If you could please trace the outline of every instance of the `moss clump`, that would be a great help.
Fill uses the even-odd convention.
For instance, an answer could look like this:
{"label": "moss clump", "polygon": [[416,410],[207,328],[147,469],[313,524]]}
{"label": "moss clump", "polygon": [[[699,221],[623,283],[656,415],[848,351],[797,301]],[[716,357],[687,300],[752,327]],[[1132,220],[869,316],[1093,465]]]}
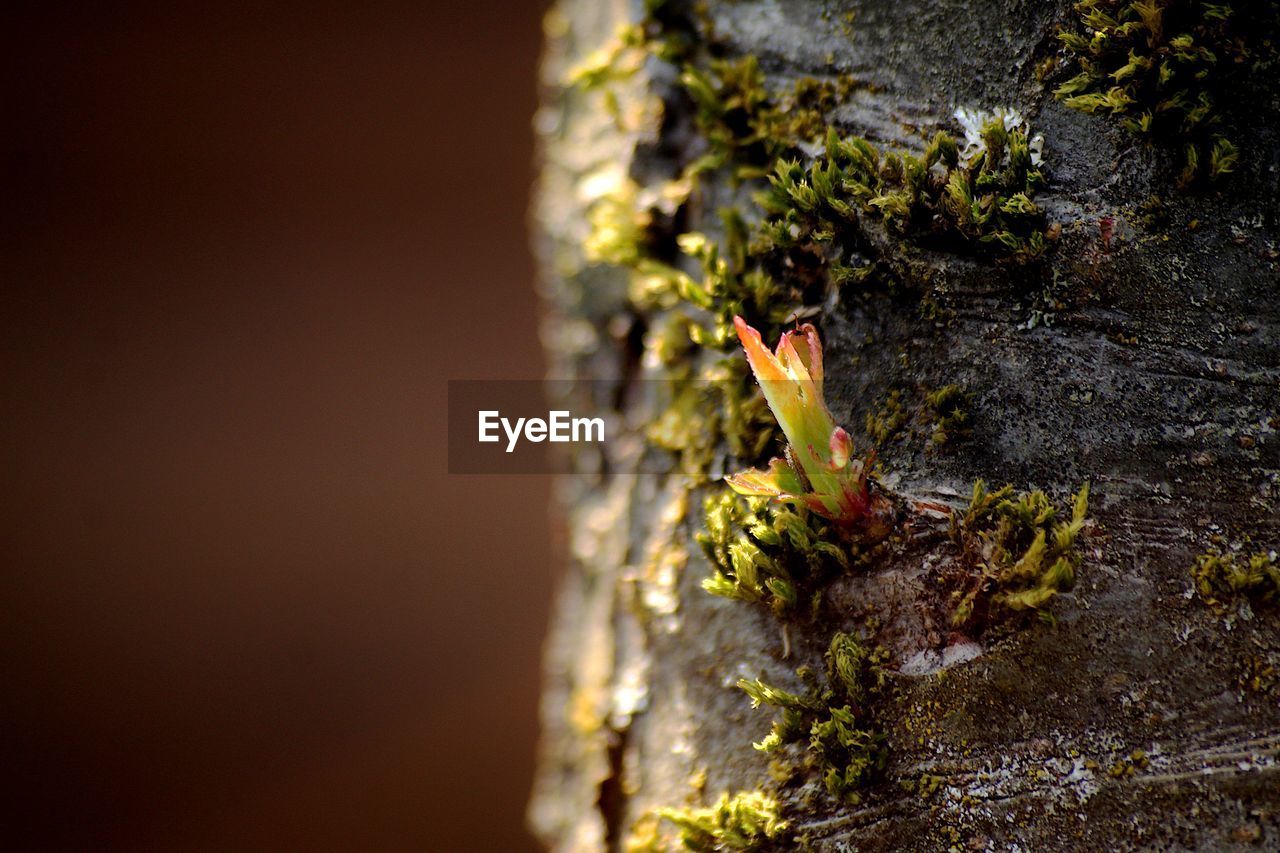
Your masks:
{"label": "moss clump", "polygon": [[1064,47],[1078,62],[1082,71],[1056,89],[1055,94],[1074,110],[1118,117],[1125,130],[1184,147],[1180,184],[1185,185],[1202,178],[1217,179],[1235,170],[1238,155],[1235,145],[1225,136],[1220,104],[1223,95],[1240,84],[1244,72],[1270,66],[1275,58],[1271,43],[1280,6],[1272,0],[1214,3],[1192,0],[1081,0],[1074,5],[1076,25],[1058,35]]}
{"label": "moss clump", "polygon": [[670,822],[679,831],[679,844],[685,849],[695,851],[751,851],[765,849],[785,841],[788,835],[788,823],[782,819],[780,805],[776,799],[762,792],[753,791],[734,794],[723,793],[715,805],[707,808],[663,808],[653,811],[650,820],[640,821],[625,847],[631,853],[671,850],[659,833],[658,820]]}
{"label": "moss clump", "polygon": [[714,574],[703,581],[703,588],[714,595],[768,605],[779,616],[793,613],[802,600],[812,595],[825,583],[849,568],[851,551],[849,545],[841,541],[832,524],[806,509],[771,502],[766,498],[746,498],[727,489],[719,494],[708,497],[704,504],[705,531],[696,536],[714,567]]}
{"label": "moss clump", "polygon": [[970,433],[970,408],[972,404],[972,394],[966,391],[959,385],[951,384],[926,394],[926,404],[931,413],[931,430],[930,441],[933,446],[940,447],[956,439],[967,437]]}
{"label": "moss clump", "polygon": [[781,717],[775,721],[769,735],[754,746],[761,751],[772,751],[792,742],[805,742],[809,762],[821,772],[828,792],[833,796],[851,803],[861,802],[860,791],[884,768],[887,756],[885,737],[878,729],[871,713],[871,705],[883,689],[887,677],[882,665],[887,655],[883,650],[869,648],[851,634],[836,633],[825,656],[825,684],[819,685],[816,675],[806,667],[797,672],[809,687],[803,695],[791,693],[765,684],[759,680],[742,680],[737,684],[752,699],[752,708],[765,704],[781,709]]}
{"label": "moss clump", "polygon": [[[864,420],[865,431],[877,449],[881,450],[906,430],[912,441],[918,441],[929,449],[936,449],[970,435],[970,410],[972,395],[960,386],[952,384],[931,391],[926,388],[907,390],[896,388],[890,391],[875,408],[867,413]],[[917,402],[908,402],[908,397]]]}
{"label": "moss clump", "polygon": [[[974,115],[958,111],[974,129],[963,154],[955,137],[939,131],[920,156],[905,152],[883,152],[861,137],[841,139],[830,129],[824,152],[805,167],[797,160],[780,161],[770,176],[771,188],[759,197],[768,217],[762,229],[760,248],[787,251],[802,247],[827,255],[827,247],[855,243],[853,226],[862,215],[882,220],[890,230],[929,247],[974,251],[1025,260],[1040,256],[1049,245],[1044,215],[1031,199],[1044,182],[1037,145],[1014,112]],[[838,255],[832,270],[839,283],[865,279],[873,270]]]}
{"label": "moss clump", "polygon": [[754,462],[774,433],[758,391],[747,382],[746,366],[721,356],[737,348],[731,319],[739,315],[771,337],[776,336],[803,305],[824,298],[823,285],[792,278],[786,285],[768,274],[749,250],[750,228],[735,210],[721,210],[717,237],[695,231],[680,234],[670,247],[659,232],[658,221],[683,204],[701,171],[731,162],[741,166],[760,153],[743,133],[755,133],[728,120],[744,110],[771,115],[774,107],[747,82],[759,76],[753,62],[735,66],[733,104],[721,104],[720,121],[705,120],[716,156],[688,166],[683,177],[653,191],[643,191],[626,177],[602,174],[596,200],[587,208],[590,230],[584,245],[587,261],[622,267],[630,274],[629,300],[636,309],[656,319],[645,343],[650,358],[670,381],[671,401],[648,435],[655,445],[679,453],[683,470],[701,480],[721,440],[727,439],[731,455]]}
{"label": "moss clump", "polygon": [[669,398],[663,412],[647,432],[652,444],[678,453],[682,469],[696,480],[702,480],[721,440],[727,440],[729,453],[746,460],[757,460],[774,434],[773,422],[741,359],[728,356],[736,347],[731,318],[739,313],[768,329],[780,328],[805,294],[779,284],[749,264],[746,251],[747,227],[736,213],[727,210],[722,217],[723,240],[719,243],[696,231],[681,235],[676,242],[681,256],[673,263],[657,259],[652,208],[660,202],[646,197],[630,180],[607,174],[599,177],[600,195],[588,209],[587,218],[591,228],[583,247],[587,261],[620,267],[629,273],[630,302],[654,319],[645,340],[646,358],[667,380]]}
{"label": "moss clump", "polygon": [[1211,550],[1198,556],[1191,572],[1197,593],[1206,603],[1215,604],[1243,597],[1255,605],[1273,606],[1280,602],[1280,560],[1275,551],[1245,555],[1232,552]]}
{"label": "moss clump", "polygon": [[915,785],[915,792],[923,799],[929,799],[941,788],[945,781],[943,777],[936,775],[926,773],[921,775]]}
{"label": "moss clump", "polygon": [[760,457],[775,434],[776,426],[758,389],[750,381],[746,364],[738,355],[732,317],[741,315],[769,330],[780,330],[805,293],[779,284],[760,269],[751,266],[746,250],[747,228],[740,216],[730,210],[722,214],[723,239],[719,243],[698,232],[685,233],[677,241],[686,261],[695,262],[702,272],[697,279],[675,268],[642,258],[633,264],[632,302],[656,316],[646,344],[651,358],[662,368],[673,394],[670,404],[648,433],[653,444],[680,453],[685,471],[700,480],[722,439],[727,441],[729,453],[738,458],[753,461]]}
{"label": "moss clump", "polygon": [[726,209],[720,213],[721,239],[717,241],[700,232],[680,234],[677,241],[683,260],[701,270],[698,279],[674,270],[670,276],[652,276],[641,290],[632,289],[632,303],[643,308],[680,309],[690,317],[689,334],[692,341],[700,346],[725,351],[736,348],[737,342],[732,319],[740,315],[749,323],[776,336],[783,328],[796,309],[814,294],[807,288],[781,284],[760,268],[748,250],[749,228],[737,211]]}
{"label": "moss clump", "polygon": [[959,588],[953,593],[952,624],[957,627],[981,625],[1001,611],[1034,612],[1047,619],[1051,618],[1045,608],[1053,596],[1072,587],[1081,558],[1075,545],[1087,521],[1088,491],[1087,483],[1073,496],[1069,518],[1059,520],[1061,513],[1040,490],[1015,495],[1009,485],[991,493],[980,479],[974,485],[971,501],[964,514],[952,516],[951,536],[963,552],[961,575],[955,579]]}
{"label": "moss clump", "polygon": [[1237,684],[1241,692],[1264,693],[1271,691],[1277,685],[1277,669],[1271,659],[1254,654],[1242,661],[1237,672]]}
{"label": "moss clump", "polygon": [[594,177],[598,195],[586,210],[586,218],[590,229],[583,244],[584,256],[588,262],[613,265],[632,269],[634,278],[657,273],[666,276],[674,273],[660,267],[648,268],[645,264],[657,264],[651,258],[648,229],[651,221],[650,211],[639,203],[640,188],[629,179],[613,173],[602,173]]}
{"label": "moss clump", "polygon": [[[659,5],[640,26],[622,31],[610,46],[577,70],[572,78],[584,88],[606,91],[635,73],[649,54],[675,64],[693,105],[704,152],[683,166],[680,177],[656,188],[641,189],[624,176],[612,174],[610,187],[589,193],[587,260],[622,267],[630,273],[630,302],[645,316],[658,319],[645,345],[673,380],[671,406],[650,435],[656,445],[679,452],[683,468],[700,479],[724,437],[732,454],[752,462],[771,435],[759,416],[758,393],[742,385],[746,376],[717,357],[735,347],[731,319],[738,315],[771,340],[796,318],[815,312],[836,287],[867,280],[876,270],[890,282],[889,263],[867,262],[863,253],[876,256],[856,230],[858,216],[881,218],[897,231],[945,248],[948,241],[989,247],[998,254],[1029,258],[1045,250],[1043,217],[1030,198],[1043,179],[1038,167],[1038,143],[1015,113],[1000,110],[992,116],[957,113],[968,134],[964,149],[948,134],[938,134],[920,159],[909,153],[881,154],[863,140],[839,140],[825,118],[858,84],[846,77],[831,79],[802,78],[780,92],[770,90],[755,56],[699,61],[696,49],[674,47],[667,29],[703,31],[708,24],[694,20],[668,21],[671,10]],[[753,226],[737,211],[721,211],[719,226],[677,235],[662,232],[680,219],[704,172],[726,170],[735,182],[770,176],[771,187],[759,197],[765,221]],[[808,157],[805,146],[826,132],[826,152],[805,169],[798,164]],[[704,379],[712,390],[676,387]],[[692,347],[672,337],[675,330],[687,335]]]}
{"label": "moss clump", "polygon": [[645,0],[645,15],[638,22],[619,25],[612,38],[567,70],[564,81],[566,86],[589,92],[604,93],[606,107],[615,119],[619,114],[615,85],[628,80],[640,70],[651,55],[674,64],[683,62],[690,56],[697,40],[693,35],[701,26],[684,16],[670,0]]}
{"label": "moss clump", "polygon": [[865,420],[865,430],[878,449],[882,447],[894,437],[910,419],[910,413],[903,400],[903,395],[901,389],[893,389],[875,410],[867,413]]}
{"label": "moss clump", "polygon": [[696,121],[709,150],[691,166],[694,173],[732,165],[734,177],[740,180],[764,176],[774,161],[792,151],[801,143],[823,138],[827,127],[825,115],[857,87],[856,81],[846,75],[831,81],[805,77],[796,81],[790,90],[777,94],[770,93],[756,56],[748,55],[740,58],[712,60],[707,71],[691,65],[684,69],[681,80],[696,106]]}
{"label": "moss clump", "polygon": [[1144,750],[1136,749],[1127,756],[1117,759],[1108,769],[1108,775],[1113,778],[1131,778],[1149,767],[1149,760]]}

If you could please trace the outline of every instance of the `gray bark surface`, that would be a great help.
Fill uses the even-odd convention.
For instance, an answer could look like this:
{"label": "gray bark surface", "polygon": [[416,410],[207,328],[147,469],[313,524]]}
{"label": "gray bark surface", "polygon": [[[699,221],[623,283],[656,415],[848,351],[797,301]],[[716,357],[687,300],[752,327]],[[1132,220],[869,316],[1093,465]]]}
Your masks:
{"label": "gray bark surface", "polygon": [[[703,491],[678,474],[634,476],[643,444],[615,446],[606,467],[561,482],[571,561],[548,644],[543,744],[530,820],[551,848],[566,850],[618,849],[635,819],[654,807],[713,802],[720,792],[773,788],[766,757],[753,749],[772,719],[732,686],[743,676],[794,687],[797,664],[818,662],[833,631],[854,629],[872,609],[895,671],[912,658],[936,661],[919,674],[896,672],[881,714],[891,743],[890,767],[858,806],[837,803],[811,785],[782,791],[791,822],[819,849],[1185,849],[1280,848],[1280,692],[1240,689],[1240,673],[1252,665],[1280,664],[1277,615],[1240,606],[1215,611],[1193,596],[1189,569],[1212,531],[1280,547],[1280,278],[1276,266],[1280,170],[1275,82],[1235,128],[1242,164],[1224,188],[1176,192],[1167,153],[1138,142],[1107,120],[1065,109],[1033,75],[1069,5],[1063,2],[719,0],[709,14],[731,54],[756,54],[772,83],[838,69],[869,83],[831,117],[842,132],[915,149],[959,107],[1017,107],[1044,136],[1050,184],[1036,199],[1064,232],[1047,261],[1065,307],[1040,317],[1037,299],[1045,280],[1024,270],[942,252],[894,250],[906,278],[927,282],[952,321],[936,324],[888,295],[842,300],[817,319],[826,349],[828,402],[840,422],[855,426],[893,386],[961,384],[974,393],[972,436],[939,453],[902,448],[886,457],[887,485],[902,495],[960,505],[976,478],[1062,496],[1089,481],[1094,522],[1076,589],[1053,602],[1057,625],[1034,624],[982,638],[978,657],[937,670],[947,631],[919,614],[925,568],[946,548],[945,532],[925,529],[889,561],[836,581],[826,594],[845,621],[790,625],[788,659],[779,621],[765,609],[709,596],[698,585],[711,570],[695,542]],[[545,157],[536,215],[548,316],[546,336],[555,374],[617,385],[631,423],[643,424],[653,401],[620,392],[639,379],[624,272],[584,261],[586,177],[616,163],[643,185],[676,173],[688,143],[656,127],[623,132],[584,96],[559,85],[567,68],[641,13],[632,3],[563,0],[549,23],[545,106],[537,121]],[[672,110],[670,74],[653,62],[623,87],[625,97],[662,96]],[[1137,208],[1153,194],[1168,203],[1167,226],[1146,226]],[[1138,749],[1150,765],[1116,779],[1106,769]],[[943,778],[930,798],[895,783],[927,774]],[[1110,247],[1098,235],[1104,216],[1115,221]],[[689,787],[697,772],[707,773],[704,791]]]}

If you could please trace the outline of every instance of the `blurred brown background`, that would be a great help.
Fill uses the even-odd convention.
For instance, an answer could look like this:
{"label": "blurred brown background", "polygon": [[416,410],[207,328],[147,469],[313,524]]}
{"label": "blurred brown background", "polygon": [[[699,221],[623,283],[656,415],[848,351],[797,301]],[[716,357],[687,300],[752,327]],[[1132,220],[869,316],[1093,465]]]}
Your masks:
{"label": "blurred brown background", "polygon": [[3,15],[3,181],[0,308],[3,411],[2,614],[2,727],[6,849],[532,850],[522,819],[532,768],[539,650],[551,591],[546,481],[533,476],[450,478],[444,474],[445,379],[541,375],[526,228],[542,3],[501,1],[373,3],[5,3]]}

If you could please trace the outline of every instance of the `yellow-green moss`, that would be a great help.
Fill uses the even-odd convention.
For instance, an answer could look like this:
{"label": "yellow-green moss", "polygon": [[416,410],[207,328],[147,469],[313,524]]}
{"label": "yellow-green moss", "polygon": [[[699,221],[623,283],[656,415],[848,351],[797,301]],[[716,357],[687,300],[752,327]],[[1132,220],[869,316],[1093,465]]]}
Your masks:
{"label": "yellow-green moss", "polygon": [[1136,749],[1127,756],[1123,756],[1116,760],[1108,769],[1108,775],[1114,778],[1121,778],[1132,777],[1149,767],[1149,761],[1144,750]]}
{"label": "yellow-green moss", "polygon": [[765,498],[747,498],[726,489],[707,498],[704,504],[705,530],[696,536],[713,565],[713,575],[703,581],[703,588],[713,594],[734,599],[765,604],[781,616],[794,612],[801,603],[807,603],[820,586],[848,568],[853,551],[849,543],[842,541],[830,523],[805,509],[771,502]]}
{"label": "yellow-green moss", "polygon": [[1127,131],[1182,147],[1181,185],[1202,178],[1217,179],[1235,170],[1238,154],[1235,145],[1229,140],[1219,104],[1225,94],[1251,71],[1274,71],[1275,51],[1270,39],[1274,37],[1280,5],[1271,0],[1239,0],[1233,3],[1212,3],[1195,0],[1081,0],[1074,5],[1074,25],[1058,34],[1065,50],[1079,64],[1080,72],[1057,88],[1055,94],[1073,109],[1116,117]]}
{"label": "yellow-green moss", "polygon": [[[893,231],[928,246],[979,251],[1024,260],[1038,257],[1049,247],[1044,216],[1032,199],[1044,182],[1033,141],[1014,112],[1002,111],[994,115],[963,116],[972,126],[973,138],[963,154],[954,136],[939,131],[920,157],[905,151],[883,151],[861,137],[842,138],[829,129],[824,152],[806,166],[796,159],[779,161],[770,176],[771,188],[759,198],[768,216],[757,244],[762,250],[784,250],[841,243],[861,215],[880,219]],[[861,280],[870,270],[838,259],[837,273],[842,280]]]}
{"label": "yellow-green moss", "polygon": [[1280,603],[1280,560],[1275,551],[1265,552],[1261,551],[1248,555],[1227,551],[1211,550],[1198,556],[1190,572],[1197,592],[1206,603],[1216,604],[1243,598],[1255,605],[1268,606]]}
{"label": "yellow-green moss", "polygon": [[[576,70],[572,79],[585,88],[606,90],[636,73],[644,53],[678,65],[683,86],[693,101],[704,151],[672,181],[644,190],[620,174],[606,172],[589,188],[587,260],[622,267],[630,274],[630,303],[652,321],[645,343],[647,362],[659,365],[671,383],[668,406],[648,433],[651,443],[679,454],[682,470],[701,480],[724,443],[732,456],[755,462],[774,435],[757,390],[746,381],[746,372],[719,356],[736,348],[731,319],[739,315],[771,341],[795,318],[818,310],[836,288],[878,277],[892,281],[887,266],[849,251],[842,238],[857,242],[855,220],[862,215],[883,219],[895,230],[926,242],[976,245],[1017,258],[1035,257],[1046,247],[1043,217],[1030,198],[1043,179],[1036,165],[1036,143],[1013,112],[978,117],[957,112],[971,136],[964,149],[948,134],[938,134],[919,159],[908,153],[881,154],[862,139],[841,140],[827,125],[826,115],[858,85],[848,78],[801,78],[782,91],[771,91],[754,56],[700,61],[692,45],[674,50],[667,28],[675,9],[657,3],[640,26],[624,29],[612,44]],[[721,210],[718,228],[664,235],[708,171],[739,182],[770,174],[770,188],[759,196],[764,222],[753,226],[736,210]],[[826,133],[826,151],[806,170],[799,165],[802,144]],[[704,36],[705,21],[681,19],[679,26]],[[934,438],[945,441],[950,423],[942,423]]]}
{"label": "yellow-green moss", "polygon": [[1265,693],[1270,691],[1276,686],[1278,679],[1277,667],[1274,661],[1269,657],[1264,656],[1260,653],[1254,653],[1243,660],[1237,668],[1237,684],[1242,693]]}
{"label": "yellow-green moss", "polygon": [[954,440],[968,436],[970,432],[972,394],[966,391],[960,385],[950,384],[927,394],[925,400],[930,413],[931,432],[930,441],[933,446],[940,447]]}
{"label": "yellow-green moss", "polygon": [[740,680],[737,685],[751,698],[753,708],[765,704],[779,709],[781,714],[766,737],[754,746],[768,753],[793,742],[805,742],[807,761],[820,772],[828,792],[833,796],[852,803],[861,802],[860,791],[884,768],[887,757],[884,735],[875,722],[871,707],[884,687],[886,676],[883,664],[888,654],[883,649],[869,647],[852,634],[836,633],[825,656],[825,683],[820,684],[817,676],[805,666],[796,673],[808,687],[803,694],[792,693],[766,684],[759,680]]}
{"label": "yellow-green moss", "polygon": [[659,808],[638,822],[625,846],[628,853],[656,853],[673,849],[661,832],[660,821],[673,824],[678,834],[677,842],[683,849],[708,853],[715,851],[754,851],[781,844],[788,836],[789,825],[781,816],[781,807],[777,800],[764,792],[750,791],[722,795],[714,805],[704,808]]}
{"label": "yellow-green moss", "polygon": [[732,166],[732,175],[739,180],[763,176],[777,159],[795,150],[799,143],[822,139],[827,129],[826,114],[858,86],[848,75],[829,81],[807,76],[797,80],[788,92],[770,93],[755,55],[748,55],[737,59],[712,60],[706,70],[690,65],[684,69],[681,80],[696,106],[696,120],[708,150],[692,167],[694,172]]}
{"label": "yellow-green moss", "polygon": [[894,389],[887,395],[876,409],[867,413],[865,420],[865,428],[868,435],[877,447],[881,447],[893,438],[909,420],[910,413],[903,400],[903,395],[901,389]]}
{"label": "yellow-green moss", "polygon": [[931,448],[937,448],[970,435],[972,394],[958,385],[952,384],[930,391],[926,389],[905,390],[901,388],[892,389],[874,408],[865,415],[864,426],[866,433],[877,448],[881,449],[894,440],[911,424],[910,435]]}
{"label": "yellow-green moss", "polygon": [[1002,611],[1033,612],[1050,619],[1046,607],[1053,596],[1072,587],[1081,559],[1076,543],[1087,521],[1088,491],[1087,483],[1072,498],[1069,517],[1055,506],[1041,490],[1014,495],[1009,485],[991,493],[982,480],[976,481],[968,509],[952,518],[951,536],[962,550],[962,569],[953,593],[952,622],[955,626],[979,625]]}

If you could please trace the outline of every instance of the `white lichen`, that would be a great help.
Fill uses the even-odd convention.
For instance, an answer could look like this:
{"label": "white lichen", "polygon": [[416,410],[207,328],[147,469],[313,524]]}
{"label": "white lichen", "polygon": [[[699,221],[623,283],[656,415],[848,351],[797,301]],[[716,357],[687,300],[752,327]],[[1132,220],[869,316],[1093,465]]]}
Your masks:
{"label": "white lichen", "polygon": [[[993,122],[999,122],[1006,132],[1017,130],[1027,137],[1032,165],[1037,167],[1042,164],[1044,137],[1039,134],[1032,135],[1029,125],[1018,111],[1011,108],[997,107],[990,111],[968,109],[961,106],[954,111],[953,116],[963,129],[965,138],[961,154],[967,163],[973,164],[978,157],[986,152],[986,145],[982,136],[982,129]],[[1001,165],[1006,165],[1008,154],[1006,150]]]}

